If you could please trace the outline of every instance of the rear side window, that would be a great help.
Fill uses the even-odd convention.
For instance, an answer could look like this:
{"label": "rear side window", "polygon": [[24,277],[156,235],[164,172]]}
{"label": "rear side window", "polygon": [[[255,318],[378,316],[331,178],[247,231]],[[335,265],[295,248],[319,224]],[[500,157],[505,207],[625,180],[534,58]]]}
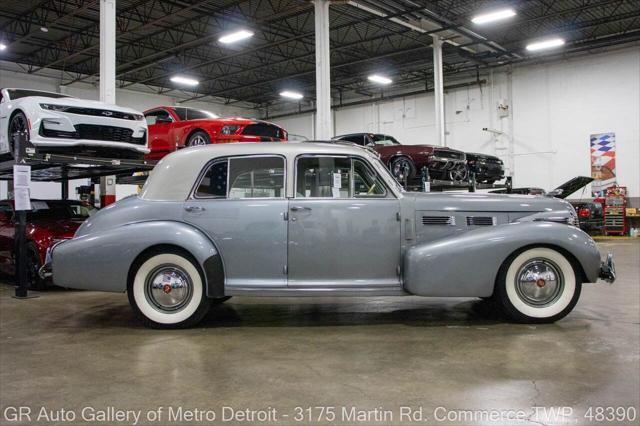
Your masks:
{"label": "rear side window", "polygon": [[199,119],[212,119],[219,118],[217,115],[208,111],[191,108],[183,107],[174,107],[173,109],[175,113],[181,121],[185,121]]}
{"label": "rear side window", "polygon": [[227,181],[228,161],[226,160],[221,162],[217,162],[211,165],[203,177],[195,192],[196,198],[224,198],[227,194]]}
{"label": "rear side window", "polygon": [[241,157],[224,160],[213,163],[205,173],[195,192],[195,198],[230,198],[234,199],[253,198],[285,198],[284,178],[285,172],[285,162],[283,157],[262,157]]}

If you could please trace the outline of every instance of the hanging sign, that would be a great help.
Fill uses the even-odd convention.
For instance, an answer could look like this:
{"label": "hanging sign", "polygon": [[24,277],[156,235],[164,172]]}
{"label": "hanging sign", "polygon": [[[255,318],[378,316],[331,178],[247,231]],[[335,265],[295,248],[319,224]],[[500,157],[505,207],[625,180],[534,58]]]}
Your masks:
{"label": "hanging sign", "polygon": [[604,194],[607,188],[616,184],[616,164],[615,133],[611,132],[610,133],[594,134],[590,135],[591,169],[591,175],[595,180],[591,183],[593,196],[599,196]]}
{"label": "hanging sign", "polygon": [[14,165],[13,168],[14,196],[15,211],[24,210],[31,210],[30,194],[31,174],[31,167],[27,165]]}

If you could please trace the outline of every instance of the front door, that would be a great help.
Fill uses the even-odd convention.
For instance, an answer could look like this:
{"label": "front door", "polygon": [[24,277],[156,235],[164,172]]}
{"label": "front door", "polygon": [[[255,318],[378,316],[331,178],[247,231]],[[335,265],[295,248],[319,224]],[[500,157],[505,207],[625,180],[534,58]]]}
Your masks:
{"label": "front door", "polygon": [[340,156],[302,156],[296,160],[295,196],[289,202],[288,287],[319,287],[400,286],[399,273],[401,237],[399,215],[399,202],[365,159]]}
{"label": "front door", "polygon": [[225,283],[228,288],[279,287],[286,286],[287,227],[286,216],[288,203],[285,194],[285,158],[278,156],[252,156],[250,157],[234,157],[217,160],[208,166],[196,188],[193,195],[184,205],[184,219],[200,228],[210,236],[221,253],[222,260],[224,265]]}

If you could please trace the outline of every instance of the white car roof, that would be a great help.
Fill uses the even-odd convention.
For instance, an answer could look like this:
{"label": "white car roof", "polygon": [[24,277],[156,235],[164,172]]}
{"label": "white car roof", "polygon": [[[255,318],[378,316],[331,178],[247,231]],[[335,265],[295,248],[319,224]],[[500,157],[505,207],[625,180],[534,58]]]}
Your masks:
{"label": "white car roof", "polygon": [[142,199],[162,201],[181,201],[187,199],[194,184],[201,171],[207,163],[216,158],[234,156],[269,155],[280,155],[287,158],[287,162],[291,165],[297,156],[304,154],[354,155],[372,158],[378,158],[370,150],[353,145],[336,143],[314,143],[251,142],[249,143],[239,143],[217,144],[201,147],[186,148],[173,153],[163,158],[152,171],[140,195]]}

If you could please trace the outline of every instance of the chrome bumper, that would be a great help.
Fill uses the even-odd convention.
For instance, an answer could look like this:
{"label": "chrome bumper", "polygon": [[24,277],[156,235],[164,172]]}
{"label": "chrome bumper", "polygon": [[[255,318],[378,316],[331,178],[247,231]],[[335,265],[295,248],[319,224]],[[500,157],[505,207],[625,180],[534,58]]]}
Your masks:
{"label": "chrome bumper", "polygon": [[613,283],[616,279],[615,263],[613,259],[613,253],[608,253],[606,261],[602,262],[600,269],[599,278],[600,278],[609,283]]}
{"label": "chrome bumper", "polygon": [[52,277],[52,271],[52,262],[53,250],[59,245],[64,242],[69,240],[61,240],[53,244],[48,248],[46,253],[45,262],[38,271],[38,274],[42,280]]}

